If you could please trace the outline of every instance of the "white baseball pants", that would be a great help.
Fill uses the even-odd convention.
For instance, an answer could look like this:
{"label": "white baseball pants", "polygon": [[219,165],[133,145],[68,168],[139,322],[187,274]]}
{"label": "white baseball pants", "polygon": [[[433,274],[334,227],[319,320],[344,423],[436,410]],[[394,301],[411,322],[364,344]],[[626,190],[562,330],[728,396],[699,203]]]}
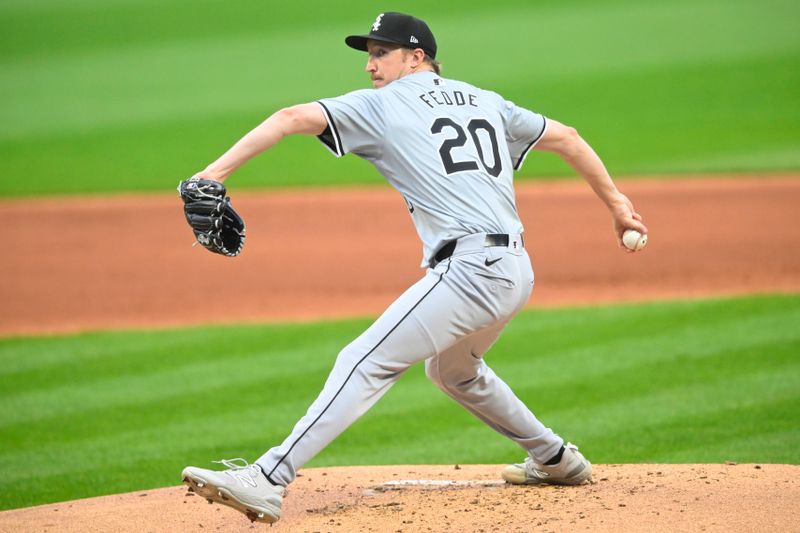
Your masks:
{"label": "white baseball pants", "polygon": [[496,340],[507,323],[528,301],[534,281],[530,260],[518,235],[511,235],[508,246],[484,247],[485,233],[460,238],[453,255],[427,271],[425,276],[406,291],[361,335],[340,352],[321,393],[282,444],[267,451],[257,462],[272,483],[285,486],[295,479],[297,471],[370,408],[411,365],[425,360],[427,376],[443,391],[496,431],[516,442],[537,460],[544,461],[555,455],[564,441],[542,424],[501,379],[484,363],[483,356]]}

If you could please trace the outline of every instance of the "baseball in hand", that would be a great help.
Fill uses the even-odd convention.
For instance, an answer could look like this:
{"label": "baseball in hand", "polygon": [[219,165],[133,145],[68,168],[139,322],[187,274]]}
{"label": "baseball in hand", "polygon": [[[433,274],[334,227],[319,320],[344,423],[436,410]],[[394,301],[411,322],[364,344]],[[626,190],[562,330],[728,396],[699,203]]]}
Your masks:
{"label": "baseball in hand", "polygon": [[624,244],[629,250],[638,251],[644,248],[647,242],[647,235],[642,235],[639,231],[631,229],[627,229],[623,234],[622,239]]}

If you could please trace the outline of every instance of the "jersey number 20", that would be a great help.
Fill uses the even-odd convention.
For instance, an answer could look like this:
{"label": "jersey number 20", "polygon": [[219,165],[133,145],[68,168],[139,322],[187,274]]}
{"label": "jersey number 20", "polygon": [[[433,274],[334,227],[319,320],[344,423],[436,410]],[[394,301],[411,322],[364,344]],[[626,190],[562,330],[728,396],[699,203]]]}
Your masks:
{"label": "jersey number 20", "polygon": [[[479,160],[485,170],[493,177],[498,177],[502,169],[495,129],[486,119],[471,119],[467,125],[467,129],[476,148]],[[442,117],[435,120],[430,129],[432,134],[441,134],[444,128],[450,128],[456,133],[456,137],[448,138],[441,144],[439,151],[445,170],[449,174],[459,172],[479,169],[478,163],[473,160],[454,161],[451,152],[453,148],[463,147],[468,141],[463,127],[451,119]],[[488,135],[490,141],[493,157],[493,163],[491,167],[487,164],[478,130],[484,130]]]}

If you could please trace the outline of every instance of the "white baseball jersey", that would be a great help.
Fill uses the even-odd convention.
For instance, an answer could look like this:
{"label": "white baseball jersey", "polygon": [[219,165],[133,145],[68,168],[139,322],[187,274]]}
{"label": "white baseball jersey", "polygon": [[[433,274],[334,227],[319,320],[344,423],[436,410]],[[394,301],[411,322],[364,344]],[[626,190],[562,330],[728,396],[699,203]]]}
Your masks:
{"label": "white baseball jersey", "polygon": [[379,89],[358,90],[339,97],[320,100],[330,127],[318,138],[338,157],[351,152],[371,162],[384,177],[404,196],[423,247],[423,266],[430,264],[432,257],[444,243],[468,234],[485,233],[522,234],[523,228],[516,210],[512,171],[520,168],[527,153],[545,133],[546,121],[544,117],[505,100],[497,94],[460,81],[446,79],[427,71],[405,76]]}
{"label": "white baseball jersey", "polygon": [[[338,157],[350,152],[370,161],[389,182],[403,194],[424,247],[425,276],[398,297],[369,328],[340,352],[322,391],[284,441],[266,452],[257,463],[271,483],[286,486],[294,480],[300,468],[370,408],[411,365],[424,361],[426,373],[433,383],[494,430],[517,443],[539,462],[556,455],[564,440],[542,424],[499,376],[482,359],[510,319],[526,305],[535,281],[529,256],[521,244],[522,225],[516,211],[511,175],[545,131],[545,119],[492,93],[458,81],[446,80],[429,71],[401,77],[381,89],[356,91],[340,97],[320,101],[330,127],[319,137]],[[439,248],[453,238],[459,241],[448,258],[435,264],[431,260]],[[486,233],[508,234],[507,244],[487,244]]]}

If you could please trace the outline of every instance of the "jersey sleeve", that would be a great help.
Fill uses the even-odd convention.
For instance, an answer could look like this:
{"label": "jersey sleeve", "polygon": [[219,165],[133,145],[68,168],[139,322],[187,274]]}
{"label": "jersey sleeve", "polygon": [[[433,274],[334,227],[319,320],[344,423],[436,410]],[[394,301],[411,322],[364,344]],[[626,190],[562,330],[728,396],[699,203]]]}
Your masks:
{"label": "jersey sleeve", "polygon": [[326,130],[317,137],[335,156],[340,157],[350,152],[367,159],[375,159],[380,157],[383,145],[385,125],[383,109],[383,104],[376,90],[365,89],[352,92],[336,98],[322,99],[317,102],[321,107],[328,123]]}
{"label": "jersey sleeve", "polygon": [[547,122],[544,116],[521,107],[516,106],[513,102],[505,101],[504,105],[506,129],[506,140],[512,160],[514,170],[520,169],[527,154],[543,136],[546,130]]}

